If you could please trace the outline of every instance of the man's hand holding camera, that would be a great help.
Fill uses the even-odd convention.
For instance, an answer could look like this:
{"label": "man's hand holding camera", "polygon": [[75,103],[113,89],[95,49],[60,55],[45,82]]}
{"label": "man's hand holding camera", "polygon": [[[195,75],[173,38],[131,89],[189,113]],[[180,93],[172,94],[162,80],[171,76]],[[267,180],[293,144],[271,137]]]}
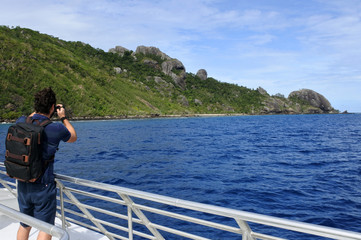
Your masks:
{"label": "man's hand holding camera", "polygon": [[68,120],[66,116],[65,108],[64,105],[60,104],[57,104],[55,108],[55,110],[59,118],[65,126],[69,131],[71,134],[71,136],[68,142],[75,142],[77,138],[76,132],[75,131],[73,127]]}
{"label": "man's hand holding camera", "polygon": [[56,109],[55,107],[58,117],[61,119],[66,118],[66,115],[64,106],[61,104],[57,104]]}

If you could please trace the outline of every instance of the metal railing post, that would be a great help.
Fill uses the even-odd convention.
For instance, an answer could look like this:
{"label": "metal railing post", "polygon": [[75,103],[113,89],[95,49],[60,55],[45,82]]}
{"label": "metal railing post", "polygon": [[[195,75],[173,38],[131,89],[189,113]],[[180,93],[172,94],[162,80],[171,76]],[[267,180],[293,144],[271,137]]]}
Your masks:
{"label": "metal railing post", "polygon": [[252,231],[247,222],[244,221],[239,219],[235,219],[238,225],[239,225],[242,232],[242,240],[257,240],[251,235]]}
{"label": "metal railing post", "polygon": [[57,180],[56,182],[59,189],[60,201],[61,217],[62,224],[62,228],[65,229],[66,227],[65,217],[64,204],[64,198],[63,193],[64,195],[63,190],[64,186],[61,182]]}
{"label": "metal railing post", "polygon": [[141,210],[133,206],[134,202],[130,199],[130,197],[124,194],[118,193],[119,196],[124,200],[128,207],[130,207],[132,210],[138,217],[143,223],[143,225],[147,227],[150,232],[155,236],[157,240],[164,240],[163,236],[161,235],[157,229],[151,226],[151,222],[149,220],[144,214]]}
{"label": "metal railing post", "polygon": [[133,240],[133,225],[132,214],[132,210],[130,206],[127,206],[128,216],[128,225],[129,235],[128,233],[129,240]]}
{"label": "metal railing post", "polygon": [[95,218],[85,207],[82,207],[82,205],[76,197],[71,193],[65,190],[64,192],[71,201],[77,206],[79,210],[83,212],[94,225],[106,236],[111,240],[115,240],[114,239],[109,233]]}

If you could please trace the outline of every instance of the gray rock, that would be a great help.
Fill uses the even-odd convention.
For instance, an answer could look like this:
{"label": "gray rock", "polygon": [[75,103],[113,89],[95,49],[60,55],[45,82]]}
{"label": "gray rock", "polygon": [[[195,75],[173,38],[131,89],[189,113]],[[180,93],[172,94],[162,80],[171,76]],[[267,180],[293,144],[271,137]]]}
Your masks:
{"label": "gray rock", "polygon": [[282,113],[285,106],[284,107],[285,103],[281,100],[276,98],[269,98],[264,102],[262,103],[266,106],[264,106],[263,112],[268,113],[278,114]]}
{"label": "gray rock", "polygon": [[127,52],[131,51],[125,48],[120,46],[117,46],[114,48],[109,49],[109,52],[116,53],[120,55],[120,56],[124,56],[125,52]]}
{"label": "gray rock", "polygon": [[179,95],[177,100],[178,102],[179,103],[184,106],[188,107],[189,105],[189,103],[186,97],[182,95]]}
{"label": "gray rock", "polygon": [[157,69],[159,68],[158,63],[157,61],[149,59],[145,59],[144,61],[143,59],[143,63],[156,69]]}
{"label": "gray rock", "polygon": [[298,91],[294,91],[290,93],[288,98],[296,97],[307,102],[308,103],[312,106],[320,109],[324,112],[330,112],[333,110],[334,110],[329,101],[322,95],[312,90],[308,89],[302,89]]}
{"label": "gray rock", "polygon": [[122,73],[122,69],[119,67],[114,67],[114,72],[115,70],[116,74],[118,74]]}
{"label": "gray rock", "polygon": [[207,73],[208,72],[204,69],[200,69],[199,71],[198,69],[196,76],[197,76],[202,80],[204,81],[205,80],[208,78]]}
{"label": "gray rock", "polygon": [[162,63],[162,65],[161,65],[163,73],[172,77],[173,81],[180,87],[183,89],[185,89],[186,84],[185,80],[186,76],[185,68],[183,64],[179,60],[175,59],[171,59]]}
{"label": "gray rock", "polygon": [[[186,76],[185,69],[184,65],[179,60],[170,58],[169,56],[159,50],[159,48],[154,47],[138,46],[135,52],[136,54],[153,55],[158,56],[165,61],[161,63],[161,68],[163,72],[164,73],[169,76],[171,76],[176,85],[178,85],[181,89],[185,89],[186,84],[185,80]],[[154,68],[159,68],[159,63],[156,61],[147,59],[142,62]]]}
{"label": "gray rock", "polygon": [[154,77],[148,77],[155,80],[154,81],[157,85],[154,86],[157,91],[162,95],[164,96],[171,97],[173,95],[174,85],[171,83],[166,81],[160,77],[156,76]]}
{"label": "gray rock", "polygon": [[185,73],[179,74],[181,75],[177,75],[173,73],[169,76],[171,76],[176,85],[177,85],[183,90],[185,90],[186,86],[186,80],[185,82],[186,75]]}
{"label": "gray rock", "polygon": [[269,95],[266,90],[261,87],[258,87],[257,90],[260,94],[265,95]]}
{"label": "gray rock", "polygon": [[166,84],[167,82],[160,77],[156,76],[155,78],[154,76],[154,81],[158,84]]}
{"label": "gray rock", "polygon": [[201,100],[197,99],[194,100],[195,104],[200,105],[202,105],[203,104]]}
{"label": "gray rock", "polygon": [[175,59],[171,59],[162,63],[162,70],[165,74],[170,75],[171,72],[175,70],[178,71],[185,71],[185,68],[183,64],[179,60]]}
{"label": "gray rock", "polygon": [[141,53],[145,55],[155,55],[161,57],[162,60],[167,60],[172,59],[169,56],[159,50],[159,48],[154,47],[138,46],[136,50],[136,53]]}

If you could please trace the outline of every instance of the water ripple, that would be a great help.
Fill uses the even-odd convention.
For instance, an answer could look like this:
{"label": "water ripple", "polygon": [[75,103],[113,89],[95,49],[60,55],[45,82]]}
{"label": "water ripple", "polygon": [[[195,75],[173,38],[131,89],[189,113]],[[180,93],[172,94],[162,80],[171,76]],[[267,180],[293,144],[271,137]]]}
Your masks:
{"label": "water ripple", "polygon": [[[289,116],[253,116],[201,118],[159,119],[121,121],[74,122],[79,141],[74,144],[62,144],[56,156],[56,171],[63,174],[156,193],[183,199],[298,220],[349,230],[358,231],[361,224],[361,165],[361,114],[352,115],[311,115]],[[0,125],[0,138],[5,138],[6,125]],[[296,238],[286,233],[287,238]],[[4,156],[3,148],[0,156]]]}

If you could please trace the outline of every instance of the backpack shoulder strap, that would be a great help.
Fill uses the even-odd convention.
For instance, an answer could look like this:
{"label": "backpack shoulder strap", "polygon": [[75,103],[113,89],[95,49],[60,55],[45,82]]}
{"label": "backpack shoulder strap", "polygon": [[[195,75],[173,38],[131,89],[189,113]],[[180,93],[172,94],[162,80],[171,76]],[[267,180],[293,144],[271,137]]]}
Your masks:
{"label": "backpack shoulder strap", "polygon": [[33,121],[32,117],[29,116],[27,117],[25,122],[28,123],[33,123]]}
{"label": "backpack shoulder strap", "polygon": [[50,124],[51,122],[52,124],[52,121],[47,119],[47,120],[42,121],[39,125],[39,126],[43,126],[44,127]]}
{"label": "backpack shoulder strap", "polygon": [[44,127],[51,123],[52,123],[52,121],[47,119],[41,122],[39,120],[35,120],[31,117],[29,115],[26,119],[26,123],[33,123],[34,121],[37,122],[37,125]]}

